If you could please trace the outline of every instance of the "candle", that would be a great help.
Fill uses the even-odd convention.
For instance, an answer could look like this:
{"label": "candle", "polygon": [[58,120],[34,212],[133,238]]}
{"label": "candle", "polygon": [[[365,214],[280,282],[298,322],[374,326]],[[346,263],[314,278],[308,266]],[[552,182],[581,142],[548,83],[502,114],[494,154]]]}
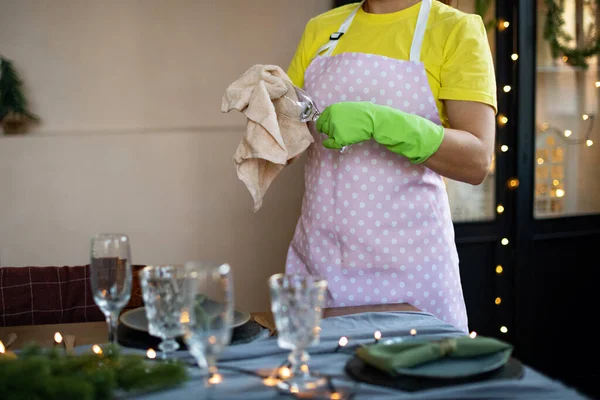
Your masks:
{"label": "candle", "polygon": [[2,341],[0,341],[0,359],[15,359],[17,358],[15,353],[9,350],[6,350],[6,349]]}
{"label": "candle", "polygon": [[348,341],[347,337],[343,336],[339,339],[338,344],[338,345],[334,351],[335,352],[339,351],[340,349],[344,347],[348,344]]}
{"label": "candle", "polygon": [[378,343],[382,336],[381,332],[380,331],[376,331],[374,334],[375,343]]}

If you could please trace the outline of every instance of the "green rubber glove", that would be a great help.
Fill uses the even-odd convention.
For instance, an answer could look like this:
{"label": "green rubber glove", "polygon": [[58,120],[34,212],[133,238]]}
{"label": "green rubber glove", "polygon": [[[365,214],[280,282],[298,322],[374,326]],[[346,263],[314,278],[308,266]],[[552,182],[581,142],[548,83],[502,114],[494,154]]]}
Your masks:
{"label": "green rubber glove", "polygon": [[425,118],[411,114],[386,106],[377,105],[370,102],[340,102],[326,108],[317,121],[317,130],[330,137],[323,142],[324,147],[331,149],[341,149],[342,147],[368,140],[372,138],[392,151],[405,157],[415,164],[419,164],[425,161],[437,151],[442,142],[444,134],[444,128]]}

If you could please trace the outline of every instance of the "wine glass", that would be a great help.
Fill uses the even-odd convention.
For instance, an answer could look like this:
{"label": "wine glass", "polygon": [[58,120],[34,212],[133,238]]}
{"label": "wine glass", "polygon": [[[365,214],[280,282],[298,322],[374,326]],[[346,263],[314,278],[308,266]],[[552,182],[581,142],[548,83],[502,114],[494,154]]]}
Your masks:
{"label": "wine glass", "polygon": [[[295,119],[301,122],[316,122],[320,116],[322,112],[317,105],[316,101],[305,91],[289,82],[285,81],[287,87],[289,95],[285,95],[281,98],[285,99],[287,104],[282,105],[277,108],[277,112],[290,118]],[[343,154],[348,151],[348,146],[344,146],[339,150]],[[293,90],[293,94],[291,94],[289,89]]]}
{"label": "wine glass", "polygon": [[150,265],[143,268],[140,272],[140,281],[149,331],[150,335],[161,338],[159,348],[162,352],[162,359],[168,359],[172,353],[181,347],[176,339],[184,333],[180,322],[184,306],[186,283],[186,273],[184,265]]}
{"label": "wine glass", "polygon": [[207,373],[206,381],[208,385],[218,383],[222,380],[216,365],[217,360],[224,348],[230,344],[233,329],[234,307],[233,279],[230,265],[203,261],[190,261],[185,264],[187,274],[185,308],[181,320],[184,333],[184,340],[190,353],[195,359],[199,367]]}
{"label": "wine glass", "polygon": [[327,382],[322,378],[311,375],[308,367],[309,355],[306,349],[320,342],[320,325],[326,300],[327,281],[321,277],[297,274],[275,274],[268,279],[271,297],[271,307],[278,332],[278,345],[282,348],[292,350],[288,357],[291,373],[288,379],[280,380],[280,388],[295,393],[306,393],[319,388]]}
{"label": "wine glass", "polygon": [[90,272],[91,288],[95,302],[104,314],[108,325],[109,336],[108,334],[109,343],[114,346],[118,345],[117,336],[117,329],[119,314],[129,301],[131,296],[132,276],[130,241],[127,235],[115,233],[100,233],[92,237],[90,249]]}

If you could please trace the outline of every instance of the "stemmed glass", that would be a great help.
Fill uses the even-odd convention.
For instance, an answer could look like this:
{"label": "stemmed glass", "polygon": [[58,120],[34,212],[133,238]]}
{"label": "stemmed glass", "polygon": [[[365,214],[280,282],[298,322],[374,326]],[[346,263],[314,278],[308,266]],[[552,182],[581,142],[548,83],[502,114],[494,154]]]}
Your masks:
{"label": "stemmed glass", "polygon": [[186,271],[184,265],[151,265],[143,268],[140,272],[140,281],[149,331],[150,335],[161,338],[161,342],[158,347],[162,352],[162,359],[168,359],[172,353],[180,348],[176,338],[183,334],[182,326],[180,322],[184,308],[184,301],[186,297]]}
{"label": "stemmed glass", "polygon": [[327,281],[323,278],[307,275],[295,275],[275,274],[268,279],[271,297],[271,307],[278,332],[278,345],[282,348],[291,350],[288,359],[290,366],[291,374],[289,378],[281,381],[280,388],[295,393],[303,393],[313,391],[326,383],[324,379],[311,375],[308,367],[309,355],[306,349],[320,342],[320,325],[326,300]]}
{"label": "stemmed glass", "polygon": [[[286,86],[293,91],[292,95],[288,89],[289,95],[284,95],[282,99],[285,99],[287,104],[284,104],[277,108],[277,112],[290,118],[295,119],[301,122],[316,122],[320,116],[322,112],[317,105],[316,101],[304,90],[294,85],[290,82],[286,82]],[[348,150],[348,146],[343,146],[340,150],[341,153],[346,153]]]}
{"label": "stemmed glass", "polygon": [[206,381],[208,385],[219,383],[221,379],[216,363],[221,353],[230,343],[233,330],[234,306],[233,277],[230,265],[203,261],[190,261],[185,264],[186,270],[186,288],[185,305],[181,320],[184,333],[184,340],[190,353],[195,359],[199,367],[207,373]]}
{"label": "stemmed glass", "polygon": [[130,241],[126,234],[101,233],[92,237],[90,249],[90,272],[91,288],[95,302],[104,314],[108,325],[109,341],[114,346],[118,345],[117,336],[117,329],[119,314],[129,301],[131,296],[132,276]]}

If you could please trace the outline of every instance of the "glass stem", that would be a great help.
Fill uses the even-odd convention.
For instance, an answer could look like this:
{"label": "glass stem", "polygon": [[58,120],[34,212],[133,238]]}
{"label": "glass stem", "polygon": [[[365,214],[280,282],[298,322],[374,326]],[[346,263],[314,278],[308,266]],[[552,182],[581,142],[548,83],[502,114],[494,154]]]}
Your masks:
{"label": "glass stem", "polygon": [[288,357],[288,361],[289,361],[291,365],[290,369],[292,377],[298,377],[303,375],[305,376],[309,374],[308,369],[308,364],[309,356],[307,352],[303,349],[294,349]]}
{"label": "glass stem", "polygon": [[117,337],[117,330],[118,324],[119,312],[112,312],[106,316],[106,321],[108,325],[108,340],[110,344],[116,345],[118,344]]}

